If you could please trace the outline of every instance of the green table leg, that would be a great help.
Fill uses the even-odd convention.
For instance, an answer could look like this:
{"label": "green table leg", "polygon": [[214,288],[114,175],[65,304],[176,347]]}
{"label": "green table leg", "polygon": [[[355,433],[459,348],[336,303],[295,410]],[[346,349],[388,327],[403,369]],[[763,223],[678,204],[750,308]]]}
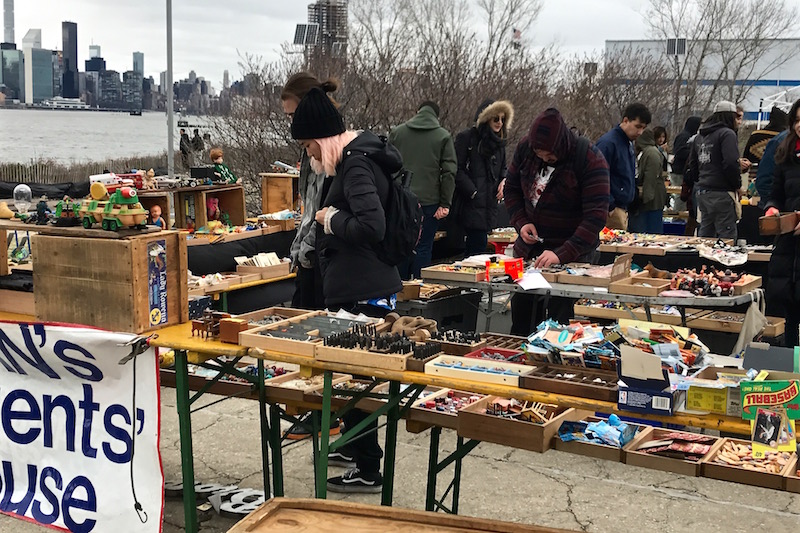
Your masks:
{"label": "green table leg", "polygon": [[[321,439],[320,451],[316,466],[316,485],[317,485],[316,498],[325,499],[327,495],[327,481],[328,459],[330,432],[326,430],[320,431]],[[332,380],[332,372],[327,369],[324,373],[324,380],[321,428],[330,428],[331,412]]]}
{"label": "green table leg", "polygon": [[[400,417],[399,405],[395,405],[387,412],[386,437],[382,497],[381,504],[385,506],[391,506],[393,499],[393,489],[396,454],[397,432],[398,421]],[[391,381],[389,389],[389,396],[390,400],[400,395],[400,383],[397,381]]]}
{"label": "green table leg", "polygon": [[270,408],[270,445],[272,453],[273,471],[273,491],[275,497],[282,497],[284,493],[283,471],[280,422],[281,422],[280,409],[278,405],[273,404]]}
{"label": "green table leg", "polygon": [[185,522],[185,531],[189,533],[198,533],[198,524],[196,510],[195,482],[194,475],[190,407],[188,377],[188,365],[187,352],[183,350],[175,350],[176,386],[177,406],[179,425],[183,494]]}
{"label": "green table leg", "polygon": [[[459,456],[455,463],[454,470],[453,490],[452,497],[452,514],[457,515],[459,506],[460,488],[461,475],[463,456],[459,455]],[[461,450],[464,445],[464,438],[460,436],[457,439],[457,450]]]}
{"label": "green table leg", "polygon": [[224,312],[228,312],[228,293],[226,292],[222,292],[221,297],[221,311]]}
{"label": "green table leg", "polygon": [[441,427],[435,426],[431,428],[429,456],[428,473],[425,510],[432,512],[437,511],[435,506],[438,472],[437,473],[439,443],[441,432]]}
{"label": "green table leg", "polygon": [[264,363],[263,359],[258,359],[257,366],[258,391],[259,395],[259,409],[261,444],[262,470],[263,484],[265,499],[269,499],[271,495],[269,479],[269,441],[270,430],[267,418],[267,412]]}
{"label": "green table leg", "polygon": [[312,458],[314,466],[314,477],[315,497],[319,497],[317,490],[318,490],[318,481],[319,474],[316,466],[318,462],[320,455],[319,451],[321,434],[320,431],[320,423],[321,413],[317,411],[311,411],[311,428],[312,450]]}

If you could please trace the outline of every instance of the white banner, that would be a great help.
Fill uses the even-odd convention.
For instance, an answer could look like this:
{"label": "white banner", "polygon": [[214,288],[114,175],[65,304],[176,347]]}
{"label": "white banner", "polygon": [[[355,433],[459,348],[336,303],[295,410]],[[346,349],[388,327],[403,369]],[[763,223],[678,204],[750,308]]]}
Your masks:
{"label": "white banner", "polygon": [[[160,414],[157,361],[151,348],[136,358],[135,410],[136,434],[132,435],[134,360],[119,364],[131,351],[130,346],[118,346],[132,339],[133,335],[76,327],[35,324],[0,323],[0,512],[54,528],[75,532],[156,533],[161,532],[163,505],[163,476],[159,448]],[[136,510],[134,493],[141,506],[141,513]]]}

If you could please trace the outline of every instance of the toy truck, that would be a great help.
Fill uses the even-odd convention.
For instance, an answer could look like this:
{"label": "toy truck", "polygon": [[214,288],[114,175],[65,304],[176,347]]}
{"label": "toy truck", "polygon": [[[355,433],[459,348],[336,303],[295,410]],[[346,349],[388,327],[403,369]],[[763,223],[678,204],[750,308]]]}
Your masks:
{"label": "toy truck", "polygon": [[108,196],[106,188],[99,183],[92,185],[90,198],[84,199],[81,203],[79,212],[84,228],[88,229],[92,227],[94,223],[99,222],[104,230],[115,231],[127,227],[142,229],[146,228],[147,212],[139,202],[136,190],[132,187],[121,187]]}

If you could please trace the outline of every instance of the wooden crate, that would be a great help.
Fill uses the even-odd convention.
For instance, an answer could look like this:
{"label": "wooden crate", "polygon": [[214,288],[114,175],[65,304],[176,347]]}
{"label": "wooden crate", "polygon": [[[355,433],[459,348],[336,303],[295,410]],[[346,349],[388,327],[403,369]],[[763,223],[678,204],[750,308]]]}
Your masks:
{"label": "wooden crate", "polygon": [[[32,237],[33,252],[36,259],[34,275],[36,318],[42,321],[84,324],[114,331],[139,333],[188,321],[187,251],[185,240],[177,230],[131,236],[121,239],[52,236],[39,234]],[[151,259],[148,248],[151,244],[155,246],[162,244],[166,252],[165,262],[166,288],[166,319],[157,309],[151,312],[149,300],[151,277],[148,269]]]}
{"label": "wooden crate", "polygon": [[299,175],[295,174],[277,173],[260,173],[261,180],[261,193],[262,199],[261,208],[261,212],[265,214],[272,213],[284,210],[294,210],[294,201],[297,188]]}
{"label": "wooden crate", "polygon": [[398,532],[423,531],[427,533],[569,533],[565,530],[476,518],[410,510],[401,508],[362,504],[341,501],[312,499],[292,499],[274,498],[265,503],[228,531],[228,533],[276,533],[309,531]]}
{"label": "wooden crate", "polygon": [[[641,446],[650,441],[659,440],[665,435],[674,431],[666,429],[648,427],[637,435],[625,448],[625,460],[627,464],[695,477],[700,476],[702,469],[702,461],[692,461],[653,455],[638,451]],[[722,439],[717,439],[703,458],[714,455],[722,443]]]}
{"label": "wooden crate", "polygon": [[447,281],[481,282],[486,280],[486,273],[484,269],[471,270],[477,267],[464,267],[470,269],[465,271],[457,270],[449,270],[450,265],[437,265],[428,267],[421,268],[421,275],[423,279],[431,279]]}
{"label": "wooden crate", "polygon": [[[512,386],[519,386],[519,376],[530,372],[534,367],[526,365],[493,361],[485,361],[454,356],[445,355],[440,356],[425,364],[425,373],[486,383],[502,384]],[[468,369],[476,366],[498,368],[502,368],[513,373],[493,373]],[[444,361],[461,363],[462,367],[440,366]]]}
{"label": "wooden crate", "polygon": [[[571,366],[548,364],[539,364],[529,373],[520,377],[519,384],[520,388],[612,402],[616,403],[618,395],[618,377],[615,372]],[[607,384],[594,383],[595,378],[603,379]],[[566,373],[575,377],[569,378],[563,377]]]}
{"label": "wooden crate", "polygon": [[318,345],[315,351],[315,359],[321,361],[355,365],[360,366],[378,369],[401,371],[406,370],[406,363],[411,354],[384,354],[357,349],[349,349],[337,347]]}
{"label": "wooden crate", "polygon": [[167,224],[167,227],[162,229],[169,229],[171,226],[171,217],[172,205],[171,194],[167,191],[157,191],[139,191],[138,196],[139,200],[142,205],[148,212],[153,205],[158,205],[161,207],[162,215],[161,215]]}
{"label": "wooden crate", "polygon": [[[553,440],[555,449],[560,451],[602,459],[617,462],[623,462],[625,455],[624,447],[620,447],[577,440],[571,441],[562,441],[556,433]],[[646,426],[625,422],[630,426],[637,427],[637,432],[633,439],[650,426]],[[608,419],[591,416],[580,419],[587,422],[596,422]]]}
{"label": "wooden crate", "polygon": [[797,456],[795,452],[781,473],[775,474],[750,470],[731,465],[714,463],[714,459],[727,441],[732,441],[739,445],[751,443],[740,439],[726,438],[722,439],[718,446],[703,458],[702,463],[703,477],[734,482],[779,490],[783,489],[787,480],[786,476],[796,471]]}
{"label": "wooden crate", "polygon": [[556,415],[545,424],[539,424],[494,416],[485,413],[487,406],[498,397],[492,396],[487,397],[466,407],[459,412],[457,418],[457,432],[459,436],[536,452],[543,453],[552,447],[553,438],[557,433],[562,422],[566,420],[579,420],[592,414],[591,412],[555,406],[548,407],[548,411]]}
{"label": "wooden crate", "polygon": [[233,225],[244,225],[246,217],[246,210],[243,186],[239,184],[216,186],[202,186],[191,189],[181,189],[175,192],[175,226],[179,228],[188,228],[188,219],[193,219],[195,228],[200,228],[207,225],[207,199],[214,197],[218,198],[220,211],[227,213]]}

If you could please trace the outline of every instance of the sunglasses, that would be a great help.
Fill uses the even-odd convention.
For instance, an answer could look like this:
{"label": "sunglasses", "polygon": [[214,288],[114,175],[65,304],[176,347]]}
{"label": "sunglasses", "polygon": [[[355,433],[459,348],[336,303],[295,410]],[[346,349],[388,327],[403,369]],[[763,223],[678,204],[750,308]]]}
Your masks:
{"label": "sunglasses", "polygon": [[505,118],[500,116],[496,116],[492,118],[492,122],[497,123],[499,123],[504,122]]}

